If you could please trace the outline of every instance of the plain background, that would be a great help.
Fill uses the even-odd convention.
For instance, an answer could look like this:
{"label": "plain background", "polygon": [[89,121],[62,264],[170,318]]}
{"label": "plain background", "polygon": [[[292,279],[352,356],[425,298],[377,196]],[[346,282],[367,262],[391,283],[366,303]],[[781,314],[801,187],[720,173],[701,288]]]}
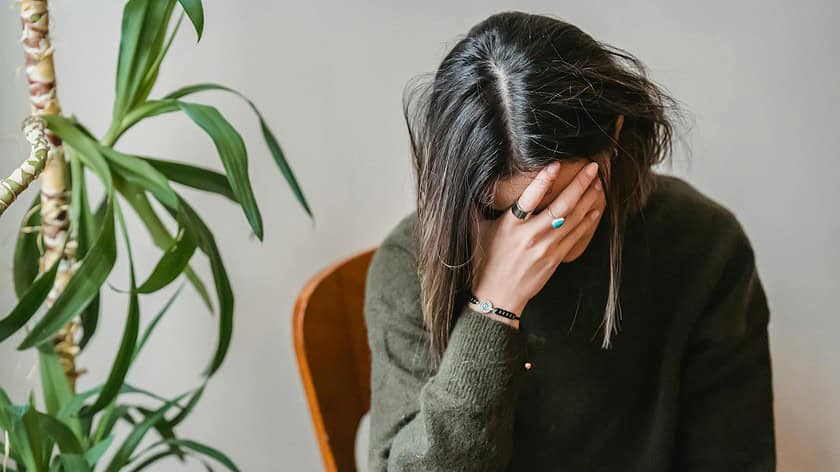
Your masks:
{"label": "plain background", "polygon": [[[221,448],[245,470],[318,470],[322,467],[294,356],[291,338],[291,312],[296,294],[310,276],[328,264],[379,243],[389,229],[412,208],[413,194],[407,138],[400,107],[402,88],[413,75],[433,71],[445,53],[469,27],[494,12],[511,9],[554,15],[572,22],[594,36],[638,55],[650,68],[651,77],[681,100],[695,123],[676,148],[675,165],[661,171],[682,176],[735,213],[749,234],[772,311],[771,330],[780,471],[840,471],[840,357],[836,342],[840,323],[835,297],[840,291],[840,214],[837,210],[840,134],[836,130],[840,100],[836,1],[669,2],[433,1],[420,2],[315,0],[304,2],[206,2],[206,31],[199,45],[186,21],[163,66],[155,97],[188,83],[217,82],[236,88],[254,100],[277,135],[317,217],[314,225],[295,201],[262,143],[256,118],[241,100],[214,91],[193,96],[190,100],[216,105],[237,126],[249,146],[252,182],[265,219],[265,243],[252,239],[242,211],[224,199],[186,192],[216,232],[237,297],[234,338],[230,354],[181,434]],[[53,0],[52,9],[59,99],[66,114],[74,114],[100,137],[111,115],[122,2]],[[195,385],[216,341],[216,325],[188,284],[128,376],[131,383],[170,397]],[[0,14],[0,170],[5,176],[26,154],[18,126],[28,110],[16,5],[8,1]],[[142,122],[119,143],[120,150],[221,168],[210,140],[182,114]],[[92,372],[80,380],[81,389],[104,380],[122,328],[126,303],[125,295],[106,289],[102,325],[91,348],[79,362]],[[0,345],[0,383],[18,401],[38,383],[32,354],[13,351],[18,338]],[[14,236],[26,203],[17,203],[0,223],[0,313],[14,305],[9,274]],[[129,218],[139,274],[148,274],[159,255],[135,219]],[[122,258],[108,280],[118,290],[127,285],[127,266]],[[165,299],[160,295],[141,299],[144,320],[154,315]],[[172,461],[158,470],[202,470],[196,462],[183,467]],[[203,259],[197,266],[210,278]]]}

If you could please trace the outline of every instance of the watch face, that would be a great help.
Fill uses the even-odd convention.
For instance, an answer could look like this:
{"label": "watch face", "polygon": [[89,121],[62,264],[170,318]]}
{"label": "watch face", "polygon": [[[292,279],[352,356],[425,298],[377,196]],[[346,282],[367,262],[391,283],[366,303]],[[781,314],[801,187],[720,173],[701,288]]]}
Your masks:
{"label": "watch face", "polygon": [[480,304],[479,306],[482,312],[487,313],[488,313],[493,309],[492,305],[489,300],[483,300]]}

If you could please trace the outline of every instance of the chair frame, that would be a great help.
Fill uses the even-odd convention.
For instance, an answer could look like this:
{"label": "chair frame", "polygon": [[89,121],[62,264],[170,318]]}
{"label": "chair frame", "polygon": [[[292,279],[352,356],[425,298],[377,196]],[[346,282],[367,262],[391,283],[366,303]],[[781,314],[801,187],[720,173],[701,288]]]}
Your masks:
{"label": "chair frame", "polygon": [[[324,268],[308,280],[297,296],[293,314],[293,336],[296,355],[302,381],[326,472],[356,471],[355,450],[355,434],[350,438],[352,432],[356,432],[362,417],[370,408],[370,354],[366,336],[363,343],[356,322],[360,319],[364,328],[363,307],[367,269],[377,245]],[[334,375],[324,366],[328,363],[352,371],[336,370]],[[344,323],[345,332],[335,329],[337,321]],[[337,396],[345,400],[339,403]]]}

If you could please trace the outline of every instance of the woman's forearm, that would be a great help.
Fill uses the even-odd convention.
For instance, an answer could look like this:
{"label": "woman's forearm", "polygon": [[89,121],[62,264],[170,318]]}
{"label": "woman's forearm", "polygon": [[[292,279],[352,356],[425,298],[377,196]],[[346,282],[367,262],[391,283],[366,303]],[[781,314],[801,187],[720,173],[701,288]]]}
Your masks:
{"label": "woman's forearm", "polygon": [[523,370],[525,348],[518,330],[464,307],[454,329],[438,370],[424,382],[400,367],[410,360],[395,357],[417,355],[416,335],[397,329],[385,333],[383,341],[387,348],[374,353],[372,379],[371,442],[370,470],[380,471],[439,470],[504,470],[510,461],[513,439],[512,434],[515,406]]}

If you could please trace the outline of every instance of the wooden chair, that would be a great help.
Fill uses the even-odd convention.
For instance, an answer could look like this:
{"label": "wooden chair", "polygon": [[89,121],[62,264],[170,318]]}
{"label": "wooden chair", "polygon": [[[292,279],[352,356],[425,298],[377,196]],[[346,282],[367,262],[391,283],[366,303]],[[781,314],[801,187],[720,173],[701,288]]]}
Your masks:
{"label": "wooden chair", "polygon": [[297,297],[293,317],[293,332],[296,355],[325,468],[329,472],[356,471],[355,440],[359,422],[370,406],[370,355],[363,315],[364,293],[367,270],[376,246],[323,269],[307,282]]}

